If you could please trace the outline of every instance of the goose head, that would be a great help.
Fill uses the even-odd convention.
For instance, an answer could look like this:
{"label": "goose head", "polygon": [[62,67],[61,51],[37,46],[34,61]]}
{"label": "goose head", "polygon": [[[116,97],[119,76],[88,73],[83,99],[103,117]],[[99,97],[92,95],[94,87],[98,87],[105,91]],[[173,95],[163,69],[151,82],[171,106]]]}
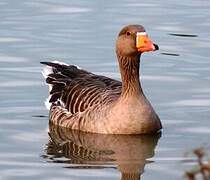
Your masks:
{"label": "goose head", "polygon": [[136,56],[143,53],[144,52],[154,51],[159,49],[158,45],[154,44],[150,39],[147,34],[144,27],[140,25],[128,25],[121,30],[118,36],[116,43],[116,53],[121,56],[127,57]]}

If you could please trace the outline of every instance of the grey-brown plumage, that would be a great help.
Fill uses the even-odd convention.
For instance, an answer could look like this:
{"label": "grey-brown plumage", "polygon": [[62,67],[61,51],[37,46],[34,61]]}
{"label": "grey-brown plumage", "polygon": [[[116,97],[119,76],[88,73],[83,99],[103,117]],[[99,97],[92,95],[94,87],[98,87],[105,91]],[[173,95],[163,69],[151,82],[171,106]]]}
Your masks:
{"label": "grey-brown plumage", "polygon": [[123,28],[118,37],[116,45],[116,51],[119,63],[122,82],[103,76],[96,75],[87,71],[81,69],[73,65],[69,65],[55,62],[40,62],[43,64],[47,65],[48,73],[45,69],[46,82],[50,85],[50,97],[49,102],[52,103],[50,110],[50,121],[55,124],[61,126],[88,132],[111,134],[142,134],[155,132],[161,129],[161,124],[159,119],[143,92],[141,86],[139,79],[139,71],[140,55],[145,51],[141,51],[137,48],[136,43],[137,33],[145,31],[143,27],[139,25],[130,25]]}

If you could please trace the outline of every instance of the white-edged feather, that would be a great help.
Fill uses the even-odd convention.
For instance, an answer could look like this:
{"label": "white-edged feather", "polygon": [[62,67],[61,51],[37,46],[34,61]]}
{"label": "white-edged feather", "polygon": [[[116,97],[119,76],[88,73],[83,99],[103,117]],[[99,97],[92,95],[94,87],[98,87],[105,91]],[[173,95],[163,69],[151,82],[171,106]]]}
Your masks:
{"label": "white-edged feather", "polygon": [[[41,72],[45,79],[47,79],[47,78],[49,75],[50,74],[54,73],[53,72],[52,67],[48,66],[45,66],[42,72]],[[49,88],[49,93],[52,89],[52,85],[50,84],[48,84]]]}
{"label": "white-edged feather", "polygon": [[[53,71],[52,67],[46,65],[43,70],[42,72],[42,76],[43,75],[45,79],[49,76],[48,75],[53,73]],[[53,63],[57,63],[57,64],[69,66],[69,64],[59,61],[52,61]]]}
{"label": "white-edged feather", "polygon": [[64,102],[60,99],[56,100],[59,102],[60,106],[64,108],[65,106]]}
{"label": "white-edged feather", "polygon": [[42,72],[42,74],[46,80],[47,76],[48,78],[48,75],[53,73],[52,67],[48,66],[45,66]]}
{"label": "white-edged feather", "polygon": [[[49,74],[53,74],[53,68],[51,67],[46,65],[43,70],[42,73],[42,74],[46,80],[48,78]],[[49,101],[51,97],[51,95],[49,95],[49,96],[45,101],[45,105],[48,110],[50,110],[52,103],[49,102]],[[59,61],[55,60],[56,61],[52,61],[52,63],[57,63],[57,64],[69,66],[69,64]],[[64,108],[65,106],[65,104],[59,99],[56,101],[58,101],[62,108],[66,109]],[[49,93],[52,89],[52,86],[54,85],[48,84],[49,88]],[[79,69],[82,69],[78,66],[76,65],[73,66],[75,66]]]}
{"label": "white-edged feather", "polygon": [[[49,101],[51,97],[51,95],[49,95],[49,96],[45,101],[45,105],[48,110],[50,110],[52,103],[49,102]],[[57,100],[57,101],[61,107],[62,108],[66,109],[65,108],[65,105],[62,100],[58,99]]]}
{"label": "white-edged feather", "polygon": [[[65,63],[64,62],[55,60],[56,61],[52,61],[53,63],[57,63],[57,64],[69,66],[69,64]],[[82,69],[77,65],[72,65],[78,68],[76,69]]]}
{"label": "white-edged feather", "polygon": [[64,62],[55,60],[56,61],[52,61],[52,63],[57,63],[57,64],[69,66],[69,64],[65,63]]}
{"label": "white-edged feather", "polygon": [[78,67],[80,66],[75,65],[73,65],[77,67],[77,69],[81,70],[83,68]]}

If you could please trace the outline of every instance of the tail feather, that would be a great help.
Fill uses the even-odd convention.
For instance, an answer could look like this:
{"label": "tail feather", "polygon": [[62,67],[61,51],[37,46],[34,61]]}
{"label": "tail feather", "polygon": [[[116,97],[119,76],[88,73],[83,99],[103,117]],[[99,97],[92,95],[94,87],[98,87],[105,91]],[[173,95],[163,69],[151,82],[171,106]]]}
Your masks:
{"label": "tail feather", "polygon": [[55,92],[57,93],[53,93],[50,98],[49,102],[52,103],[56,102],[60,97],[61,96],[61,92]]}
{"label": "tail feather", "polygon": [[47,84],[54,84],[54,81],[56,81],[56,79],[49,76],[47,76],[46,81]]}
{"label": "tail feather", "polygon": [[46,82],[49,86],[49,90],[50,94],[48,98],[45,102],[45,103],[46,106],[49,110],[52,104],[52,103],[56,103],[59,105],[60,105],[64,102],[61,102],[61,98],[62,92],[64,89],[68,81],[70,81],[70,78],[62,72],[63,70],[68,69],[69,65],[61,62],[55,61],[57,62],[39,62],[42,64],[46,65],[42,73],[44,77],[46,80]]}
{"label": "tail feather", "polygon": [[42,73],[46,80],[46,82],[49,86],[49,91],[50,97],[49,95],[48,99],[45,104],[47,105],[47,108],[50,108],[52,103],[53,103],[59,106],[60,105],[64,106],[66,104],[61,100],[61,96],[63,100],[64,88],[65,90],[66,86],[71,84],[74,80],[75,79],[82,78],[82,79],[86,76],[92,76],[92,74],[86,71],[81,69],[78,67],[73,65],[69,65],[65,63],[57,61],[52,61],[54,62],[40,62],[41,64],[46,65]]}
{"label": "tail feather", "polygon": [[54,85],[51,91],[50,90],[50,95],[52,95],[54,93],[61,92],[62,91],[64,87],[62,86],[59,85],[61,84],[54,84]]}
{"label": "tail feather", "polygon": [[49,74],[49,77],[57,79],[67,78],[69,76],[64,75],[60,73],[56,73],[58,74]]}
{"label": "tail feather", "polygon": [[62,66],[64,66],[68,67],[69,65],[65,63],[57,61],[52,61],[54,62],[40,62],[40,63],[54,68],[59,69],[64,67]]}

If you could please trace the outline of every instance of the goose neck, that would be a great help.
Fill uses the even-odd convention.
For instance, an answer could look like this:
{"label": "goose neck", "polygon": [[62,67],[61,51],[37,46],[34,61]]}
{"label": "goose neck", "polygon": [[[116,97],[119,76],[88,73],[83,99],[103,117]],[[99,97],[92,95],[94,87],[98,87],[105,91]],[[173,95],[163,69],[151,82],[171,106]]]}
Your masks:
{"label": "goose neck", "polygon": [[138,55],[127,57],[118,55],[118,58],[120,70],[122,82],[122,92],[121,96],[138,96],[142,94],[143,93],[142,90],[140,82],[140,75],[139,71],[140,65],[140,55]]}

